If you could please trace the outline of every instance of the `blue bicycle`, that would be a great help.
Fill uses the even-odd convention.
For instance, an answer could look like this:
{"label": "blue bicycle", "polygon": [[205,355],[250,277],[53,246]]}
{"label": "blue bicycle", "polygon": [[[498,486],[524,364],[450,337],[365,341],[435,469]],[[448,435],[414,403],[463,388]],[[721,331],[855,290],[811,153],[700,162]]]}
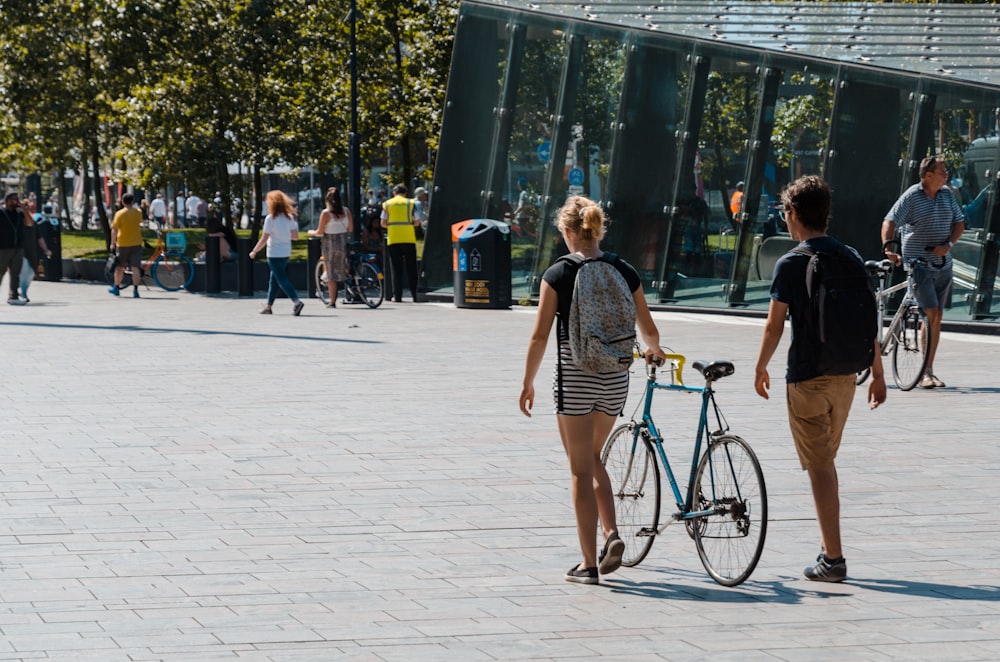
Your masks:
{"label": "blue bicycle", "polygon": [[[740,437],[729,433],[729,427],[716,402],[713,383],[734,373],[734,365],[727,361],[696,361],[692,367],[706,380],[705,387],[684,385],[682,375],[685,358],[678,354],[667,354],[671,378],[669,383],[657,381],[657,366],[649,364],[641,418],[619,426],[612,431],[602,451],[602,459],[611,480],[619,533],[626,546],[622,565],[635,566],[646,557],[654,539],[670,523],[683,522],[690,537],[694,539],[701,562],[710,576],[721,585],[735,586],[745,581],[755,569],[763,550],[767,526],[767,498],[762,469],[750,445]],[[666,454],[662,436],[651,415],[653,396],[656,391],[701,393],[701,407],[686,493],[682,494]],[[666,474],[677,508],[664,525],[660,525],[661,464]],[[717,427],[709,431],[709,411]]]}

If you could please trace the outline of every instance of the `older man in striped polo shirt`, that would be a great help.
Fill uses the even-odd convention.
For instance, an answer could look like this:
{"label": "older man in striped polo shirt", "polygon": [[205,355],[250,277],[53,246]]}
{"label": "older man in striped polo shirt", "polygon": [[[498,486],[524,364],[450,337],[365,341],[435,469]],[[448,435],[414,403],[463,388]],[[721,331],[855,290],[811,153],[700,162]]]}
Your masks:
{"label": "older man in striped polo shirt", "polygon": [[940,158],[931,155],[922,160],[919,169],[920,182],[908,188],[895,203],[883,221],[881,233],[883,244],[893,238],[898,227],[901,235],[902,256],[886,249],[886,256],[898,266],[902,260],[918,259],[913,268],[914,293],[918,303],[925,312],[929,323],[929,345],[926,372],[918,384],[923,388],[945,387],[944,383],[935,375],[933,367],[940,336],[943,309],[951,307],[952,279],[952,262],[951,249],[960,238],[965,228],[965,217],[948,185],[948,168]]}

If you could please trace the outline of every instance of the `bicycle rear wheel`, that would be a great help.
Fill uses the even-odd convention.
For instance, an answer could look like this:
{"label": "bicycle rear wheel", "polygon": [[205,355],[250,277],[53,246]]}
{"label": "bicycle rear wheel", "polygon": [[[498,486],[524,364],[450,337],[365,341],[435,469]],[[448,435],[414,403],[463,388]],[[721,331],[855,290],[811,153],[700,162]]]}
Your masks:
{"label": "bicycle rear wheel", "polygon": [[164,290],[175,291],[188,287],[193,279],[194,267],[190,259],[180,253],[166,253],[159,256],[152,265],[152,276],[155,283]]}
{"label": "bicycle rear wheel", "polygon": [[761,556],[765,540],[767,524],[767,501],[765,484],[759,463],[749,444],[736,435],[723,435],[714,438],[699,463],[694,490],[693,510],[713,510],[712,514],[696,519],[694,528],[696,548],[703,565],[710,576],[722,586],[735,586],[743,582],[751,575]]}
{"label": "bicycle rear wheel", "polygon": [[610,479],[619,536],[626,545],[621,564],[634,567],[646,557],[656,535],[660,506],[660,475],[653,449],[643,430],[638,432],[632,423],[615,427],[605,444],[601,457]]}
{"label": "bicycle rear wheel", "polygon": [[330,296],[329,285],[326,273],[325,260],[320,260],[317,264],[314,272],[316,291],[317,296],[325,305],[329,305],[330,301]]}
{"label": "bicycle rear wheel", "polygon": [[363,261],[359,266],[356,278],[357,288],[365,303],[372,308],[376,308],[382,304],[384,297],[383,274],[379,271],[371,264]]}
{"label": "bicycle rear wheel", "polygon": [[[126,267],[123,273],[120,288],[124,289],[132,285],[132,280],[131,267]],[[114,270],[105,268],[105,277],[108,285],[112,286],[115,284],[114,275]]]}
{"label": "bicycle rear wheel", "polygon": [[893,373],[896,384],[903,391],[909,391],[916,385],[925,373],[930,345],[929,329],[926,315],[922,312],[918,306],[910,304],[906,309],[900,321],[900,326],[896,333],[896,340],[893,352]]}
{"label": "bicycle rear wheel", "polygon": [[867,380],[870,375],[870,368],[867,368],[857,373],[855,383],[859,386],[864,384]]}

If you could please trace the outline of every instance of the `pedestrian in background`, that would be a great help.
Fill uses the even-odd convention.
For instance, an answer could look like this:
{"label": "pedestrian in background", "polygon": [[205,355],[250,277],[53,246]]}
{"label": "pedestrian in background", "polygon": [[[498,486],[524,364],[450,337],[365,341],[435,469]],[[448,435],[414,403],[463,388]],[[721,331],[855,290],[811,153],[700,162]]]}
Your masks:
{"label": "pedestrian in background", "polygon": [[157,230],[163,230],[165,219],[167,214],[166,205],[162,193],[157,193],[155,197],[150,204],[149,207],[150,216],[155,224]]}
{"label": "pedestrian in background", "polygon": [[397,184],[393,189],[394,196],[382,204],[381,224],[387,231],[387,242],[391,271],[392,293],[395,302],[402,302],[402,286],[405,273],[414,303],[418,301],[417,286],[418,277],[416,259],[416,234],[415,229],[419,222],[415,214],[415,202],[406,196],[408,189],[404,184]]}
{"label": "pedestrian in background", "polygon": [[47,203],[43,208],[45,212],[36,213],[33,217],[34,224],[25,227],[22,241],[24,254],[19,282],[21,296],[25,304],[29,303],[28,290],[35,277],[37,268],[39,264],[39,248],[46,258],[51,258],[52,254],[43,236],[37,233],[41,223],[48,223],[48,219],[45,214],[51,211]]}
{"label": "pedestrian in background", "polygon": [[[855,374],[824,374],[819,370],[816,353],[809,341],[809,330],[815,324],[812,301],[807,288],[807,270],[811,255],[791,251],[780,258],[774,268],[769,309],[755,371],[755,390],[762,398],[769,399],[770,381],[767,366],[777,347],[783,333],[786,316],[790,312],[792,337],[787,359],[786,392],[789,424],[801,467],[809,475],[821,537],[821,552],[815,564],[803,570],[805,578],[813,581],[840,582],[846,578],[847,566],[843,555],[840,526],[839,482],[835,460],[856,390]],[[785,217],[791,236],[811,251],[828,253],[849,249],[861,264],[858,254],[826,234],[831,204],[830,189],[820,176],[805,176],[787,185],[781,195]],[[885,401],[886,391],[880,347],[875,339],[868,396],[870,406],[873,410]]]}
{"label": "pedestrian in background", "polygon": [[116,212],[111,225],[111,238],[110,249],[113,253],[117,251],[119,260],[114,273],[114,285],[107,290],[114,296],[119,296],[124,273],[125,265],[131,266],[132,272],[133,298],[140,298],[138,287],[141,276],[142,240],[141,232],[142,218],[141,211],[134,206],[134,195],[127,192],[122,198],[123,208]]}
{"label": "pedestrian in background", "polygon": [[885,252],[888,259],[898,266],[905,260],[916,259],[912,267],[913,294],[928,319],[928,354],[925,373],[919,382],[920,388],[938,388],[946,386],[934,373],[934,362],[940,339],[943,310],[951,307],[953,275],[951,249],[959,241],[965,228],[965,217],[948,185],[948,167],[939,157],[931,156],[922,160],[919,169],[920,181],[905,190],[887,214],[882,224],[881,235],[883,245],[893,239],[898,227],[901,237],[901,255],[886,247]]}
{"label": "pedestrian in background", "polygon": [[[625,546],[618,536],[613,496],[609,478],[599,454],[617,417],[622,413],[628,393],[629,372],[587,373],[575,366],[569,346],[568,322],[578,265],[560,259],[545,271],[540,288],[539,307],[528,348],[519,405],[523,414],[530,417],[535,398],[534,380],[543,358],[553,322],[558,317],[557,333],[558,349],[553,388],[559,431],[573,477],[573,497],[578,537],[583,560],[566,572],[565,579],[571,583],[599,584],[599,576],[619,569]],[[605,217],[597,204],[581,195],[569,198],[559,213],[557,226],[569,250],[581,259],[598,258],[604,254],[599,245],[605,233]],[[665,355],[659,344],[659,334],[644,297],[639,274],[632,266],[619,257],[612,264],[624,278],[635,304],[637,325],[647,346],[646,358],[664,360]],[[597,552],[595,534],[599,516],[605,543],[600,558]]]}
{"label": "pedestrian in background", "polygon": [[268,192],[266,199],[268,214],[264,220],[261,237],[249,254],[251,260],[255,259],[258,252],[266,245],[270,275],[267,304],[258,312],[262,314],[272,314],[272,307],[279,289],[293,302],[293,315],[298,316],[304,306],[287,274],[287,264],[291,254],[292,242],[298,239],[298,225],[293,201],[280,190]]}
{"label": "pedestrian in background", "polygon": [[0,210],[0,282],[4,273],[8,273],[9,283],[9,296],[7,301],[9,305],[24,305],[25,301],[19,300],[18,291],[24,258],[24,250],[23,245],[25,232],[25,228],[33,226],[34,222],[20,201],[18,193],[12,191],[5,194],[3,206]]}
{"label": "pedestrian in background", "polygon": [[324,260],[329,291],[329,307],[335,308],[338,284],[348,278],[349,269],[348,260],[348,238],[354,229],[352,213],[344,205],[337,187],[328,188],[325,198],[326,207],[321,213],[317,229],[308,231],[310,235],[322,237],[322,255]]}

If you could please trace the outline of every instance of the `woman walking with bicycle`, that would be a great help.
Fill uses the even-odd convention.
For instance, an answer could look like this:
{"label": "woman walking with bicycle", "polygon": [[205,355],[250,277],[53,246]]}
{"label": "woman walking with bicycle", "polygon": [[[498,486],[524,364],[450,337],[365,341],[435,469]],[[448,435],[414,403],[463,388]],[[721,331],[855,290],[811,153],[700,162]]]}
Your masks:
{"label": "woman walking with bicycle", "polygon": [[259,252],[267,244],[267,256],[270,272],[267,304],[260,310],[260,314],[272,314],[272,308],[279,288],[294,302],[293,315],[298,316],[304,306],[287,274],[287,264],[291,254],[292,242],[298,239],[298,228],[293,201],[279,189],[268,193],[266,198],[268,214],[264,221],[261,237],[249,254],[252,261]]}
{"label": "woman walking with bicycle", "polygon": [[348,253],[348,235],[353,232],[353,218],[349,209],[344,206],[339,191],[336,187],[330,187],[325,195],[326,209],[321,213],[317,230],[309,230],[310,236],[322,236],[322,253],[325,264],[326,274],[329,291],[329,301],[326,306],[335,308],[338,284],[347,279],[349,274]]}
{"label": "woman walking with bicycle", "polygon": [[[557,319],[558,356],[553,387],[559,431],[572,473],[573,498],[579,542],[583,560],[565,573],[566,581],[587,584],[599,584],[599,574],[607,574],[618,569],[625,546],[618,533],[610,481],[599,455],[617,416],[621,415],[628,393],[628,372],[588,373],[575,366],[569,347],[568,320],[579,263],[558,259],[543,275],[537,316],[528,347],[523,385],[519,400],[521,412],[530,417],[535,398],[534,379],[542,361],[553,321]],[[570,252],[582,261],[604,256],[599,244],[605,233],[605,216],[595,202],[581,196],[569,197],[558,215],[557,226]],[[666,356],[659,345],[659,334],[644,298],[639,275],[631,265],[616,256],[612,264],[625,280],[635,305],[637,325],[647,346],[646,361]],[[595,535],[599,516],[605,541],[600,558],[597,553]],[[621,296],[620,292],[609,292],[607,296]]]}

